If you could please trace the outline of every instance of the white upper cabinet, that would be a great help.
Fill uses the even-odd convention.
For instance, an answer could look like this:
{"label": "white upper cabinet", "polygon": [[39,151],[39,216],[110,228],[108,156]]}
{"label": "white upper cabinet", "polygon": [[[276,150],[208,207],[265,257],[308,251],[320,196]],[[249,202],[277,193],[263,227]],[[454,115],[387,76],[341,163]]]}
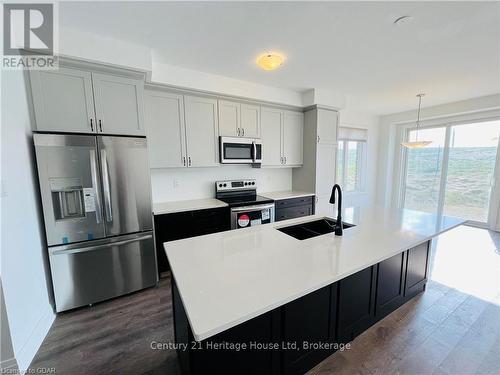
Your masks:
{"label": "white upper cabinet", "polygon": [[84,133],[95,132],[96,128],[92,87],[91,73],[85,71],[60,67],[57,71],[42,71],[30,70],[30,77],[34,109],[35,113],[37,130],[42,131],[79,132]]}
{"label": "white upper cabinet", "polygon": [[146,131],[148,143],[148,148],[151,168],[183,167],[187,165],[187,161],[185,145],[185,134],[184,115],[183,96],[156,90],[149,90],[145,92],[145,113]]}
{"label": "white upper cabinet", "polygon": [[240,117],[240,132],[244,137],[259,138],[261,137],[260,126],[260,106],[247,104],[241,104]]}
{"label": "white upper cabinet", "polygon": [[303,165],[303,130],[304,118],[302,113],[265,107],[261,107],[262,156],[262,166],[281,166],[294,167]]}
{"label": "white upper cabinet", "polygon": [[219,135],[223,136],[238,137],[260,138],[260,106],[223,100],[218,100],[219,128]]}
{"label": "white upper cabinet", "polygon": [[240,113],[241,107],[239,103],[228,101],[220,100],[218,101],[219,121],[219,135],[224,136],[235,137],[240,136],[241,129],[240,128]]}
{"label": "white upper cabinet", "polygon": [[304,118],[303,113],[288,111],[284,111],[283,130],[283,150],[284,164],[288,166],[293,166],[302,165],[303,161],[303,136]]}
{"label": "white upper cabinet", "polygon": [[331,110],[319,109],[317,112],[317,139],[318,143],[327,144],[337,144],[337,136],[338,116],[338,112]]}
{"label": "white upper cabinet", "polygon": [[186,139],[188,162],[188,166],[193,167],[202,167],[215,166],[219,164],[218,157],[218,137],[217,100],[209,98],[192,96],[184,96],[185,116]]}
{"label": "white upper cabinet", "polygon": [[112,134],[135,135],[145,135],[144,124],[143,96],[144,86],[144,81],[111,75],[92,73],[92,77],[94,92],[96,119],[98,123],[98,131],[101,133]]}
{"label": "white upper cabinet", "polygon": [[145,92],[146,131],[151,168],[203,167],[218,166],[217,101],[211,98],[188,96],[152,89]]}
{"label": "white upper cabinet", "polygon": [[262,107],[261,110],[261,126],[262,148],[262,166],[279,166],[283,165],[282,148],[281,150],[282,140],[283,111],[278,109]]}
{"label": "white upper cabinet", "polygon": [[65,67],[61,67],[56,71],[30,71],[30,78],[37,130],[42,131],[53,131],[87,133],[98,133],[128,135],[145,135],[144,124],[144,84],[143,80],[116,75],[106,74]]}

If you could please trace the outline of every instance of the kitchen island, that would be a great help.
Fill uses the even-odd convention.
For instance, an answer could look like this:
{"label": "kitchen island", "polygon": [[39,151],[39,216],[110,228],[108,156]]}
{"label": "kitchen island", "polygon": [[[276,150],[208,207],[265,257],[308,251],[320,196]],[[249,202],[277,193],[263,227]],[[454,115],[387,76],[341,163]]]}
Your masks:
{"label": "kitchen island", "polygon": [[185,373],[197,374],[214,372],[221,373],[298,374],[303,373],[402,304],[425,289],[428,271],[430,239],[449,229],[462,224],[463,220],[407,210],[392,210],[380,207],[366,207],[345,209],[344,221],[357,225],[346,230],[341,238],[330,233],[299,241],[277,229],[324,218],[317,215],[165,243],[165,250],[172,268],[175,338],[177,343],[188,343],[187,349],[178,351],[181,367]]}

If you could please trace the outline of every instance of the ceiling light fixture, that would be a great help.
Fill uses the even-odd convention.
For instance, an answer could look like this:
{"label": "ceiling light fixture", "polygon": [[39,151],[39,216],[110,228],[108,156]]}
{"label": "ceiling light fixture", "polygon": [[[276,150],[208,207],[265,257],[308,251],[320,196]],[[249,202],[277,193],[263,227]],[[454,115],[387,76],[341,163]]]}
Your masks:
{"label": "ceiling light fixture", "polygon": [[425,141],[427,140],[419,141],[418,139],[418,135],[420,124],[420,119],[421,103],[422,97],[426,94],[422,93],[416,95],[419,99],[419,100],[416,125],[416,134],[415,141],[402,142],[401,145],[407,148],[411,149],[422,148],[432,143],[432,141]]}
{"label": "ceiling light fixture", "polygon": [[257,61],[257,65],[263,69],[268,71],[277,69],[278,68],[282,65],[284,61],[284,57],[282,55],[275,53],[267,53],[258,57]]}

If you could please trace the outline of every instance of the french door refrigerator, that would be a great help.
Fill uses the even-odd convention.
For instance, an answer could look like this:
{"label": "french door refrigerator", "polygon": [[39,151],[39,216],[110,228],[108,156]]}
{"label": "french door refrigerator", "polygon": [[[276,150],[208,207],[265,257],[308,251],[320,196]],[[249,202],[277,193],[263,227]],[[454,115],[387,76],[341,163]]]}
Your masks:
{"label": "french door refrigerator", "polygon": [[149,171],[146,138],[81,135],[47,134],[34,134],[34,139],[49,258],[55,301],[55,310],[59,312],[111,298],[154,285],[158,282],[157,268],[152,229],[152,215]]}

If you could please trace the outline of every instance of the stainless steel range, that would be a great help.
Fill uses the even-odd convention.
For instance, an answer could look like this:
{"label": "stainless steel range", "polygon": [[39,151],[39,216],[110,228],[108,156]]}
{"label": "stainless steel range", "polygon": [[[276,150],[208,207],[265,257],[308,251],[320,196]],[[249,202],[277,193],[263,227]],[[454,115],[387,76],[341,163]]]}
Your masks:
{"label": "stainless steel range", "polygon": [[255,180],[251,179],[243,179],[241,180],[228,180],[216,182],[216,198],[228,204],[230,208],[231,216],[231,229],[236,229],[259,225],[267,223],[274,222],[275,216],[274,200],[257,195],[257,184]]}

